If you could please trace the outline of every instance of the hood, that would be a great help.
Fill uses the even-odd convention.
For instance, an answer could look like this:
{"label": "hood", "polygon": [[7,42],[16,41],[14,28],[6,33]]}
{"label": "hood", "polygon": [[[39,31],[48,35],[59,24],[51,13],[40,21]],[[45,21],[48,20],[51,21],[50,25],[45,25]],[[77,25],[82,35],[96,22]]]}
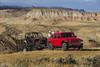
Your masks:
{"label": "hood", "polygon": [[81,40],[83,39],[72,37],[70,38],[64,38],[64,40],[72,42],[75,42]]}
{"label": "hood", "polygon": [[79,38],[74,37],[71,37],[67,38],[63,38],[65,39],[69,40],[67,39],[72,40],[82,40]]}

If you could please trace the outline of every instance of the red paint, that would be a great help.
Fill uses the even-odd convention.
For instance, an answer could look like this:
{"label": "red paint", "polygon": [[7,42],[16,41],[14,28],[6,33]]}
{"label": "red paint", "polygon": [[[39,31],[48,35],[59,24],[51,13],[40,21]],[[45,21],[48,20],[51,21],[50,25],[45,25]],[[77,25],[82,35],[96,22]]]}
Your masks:
{"label": "red paint", "polygon": [[48,43],[51,43],[53,47],[62,47],[62,43],[64,42],[69,44],[69,46],[78,46],[82,45],[82,40],[81,39],[76,37],[76,35],[72,32],[56,32],[51,36],[53,37],[48,38]]}

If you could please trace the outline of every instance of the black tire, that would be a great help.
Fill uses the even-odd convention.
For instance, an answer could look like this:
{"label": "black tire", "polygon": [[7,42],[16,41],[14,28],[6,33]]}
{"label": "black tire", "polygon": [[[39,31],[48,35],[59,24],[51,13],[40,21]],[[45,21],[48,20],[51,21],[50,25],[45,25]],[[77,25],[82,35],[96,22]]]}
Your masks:
{"label": "black tire", "polygon": [[83,43],[82,45],[78,47],[78,50],[82,50],[83,48]]}
{"label": "black tire", "polygon": [[48,47],[51,51],[52,50],[54,49],[51,43],[48,43]]}
{"label": "black tire", "polygon": [[68,48],[69,48],[67,43],[62,43],[62,50],[66,51]]}

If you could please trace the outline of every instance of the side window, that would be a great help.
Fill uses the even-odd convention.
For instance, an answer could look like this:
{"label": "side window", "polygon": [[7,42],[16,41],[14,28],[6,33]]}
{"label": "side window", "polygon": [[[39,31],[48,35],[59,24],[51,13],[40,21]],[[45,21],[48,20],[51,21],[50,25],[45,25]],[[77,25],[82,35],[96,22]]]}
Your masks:
{"label": "side window", "polygon": [[54,38],[56,38],[56,34],[54,34]]}
{"label": "side window", "polygon": [[60,34],[57,34],[57,38],[60,38]]}
{"label": "side window", "polygon": [[50,38],[53,38],[53,35],[51,35]]}

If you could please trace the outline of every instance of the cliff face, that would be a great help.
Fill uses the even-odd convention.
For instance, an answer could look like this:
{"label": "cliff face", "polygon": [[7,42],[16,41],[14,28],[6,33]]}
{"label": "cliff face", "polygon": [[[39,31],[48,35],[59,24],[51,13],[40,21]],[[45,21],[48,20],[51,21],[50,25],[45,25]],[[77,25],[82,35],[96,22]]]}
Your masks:
{"label": "cliff face", "polygon": [[31,11],[27,13],[25,17],[27,18],[38,19],[50,19],[61,20],[74,21],[100,21],[100,13],[84,12],[76,11],[72,10],[74,11],[69,10],[59,9],[32,9]]}
{"label": "cliff face", "polygon": [[32,9],[19,9],[21,10],[14,9],[10,9],[0,10],[0,17],[2,17],[7,18],[5,17],[9,18],[20,17],[24,17],[24,19],[32,19],[33,21],[38,19],[47,20],[47,19],[51,20],[51,19],[55,20],[59,20],[74,21],[94,21],[92,22],[96,21],[100,21],[100,13],[98,12],[99,13],[91,12],[79,11],[71,10],[61,9],[57,9],[51,8],[53,9],[45,8],[34,8]]}

